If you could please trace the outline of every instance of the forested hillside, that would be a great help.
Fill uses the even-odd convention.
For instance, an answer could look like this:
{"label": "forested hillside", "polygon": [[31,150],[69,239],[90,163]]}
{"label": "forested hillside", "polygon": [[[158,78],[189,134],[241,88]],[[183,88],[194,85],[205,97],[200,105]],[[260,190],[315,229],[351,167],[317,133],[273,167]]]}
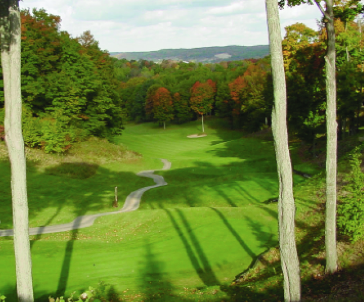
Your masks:
{"label": "forested hillside", "polygon": [[206,47],[190,49],[164,49],[156,51],[144,52],[115,52],[111,53],[111,56],[121,59],[134,60],[145,60],[157,62],[170,59],[172,60],[179,61],[210,63],[225,61],[233,61],[253,58],[258,59],[269,55],[269,45],[244,46],[240,46],[232,45],[234,46],[212,47]]}
{"label": "forested hillside", "polygon": [[[100,50],[98,43],[88,31],[78,38],[72,38],[66,31],[60,31],[60,17],[48,14],[43,10],[34,10],[33,12],[25,11],[21,12],[22,30],[21,60],[22,68],[21,72],[23,107],[23,133],[26,146],[43,148],[47,152],[64,152],[71,147],[72,143],[91,135],[106,137],[121,133],[122,126],[120,102],[120,97],[117,89],[119,84],[113,74],[113,62],[107,53]],[[2,92],[0,98],[0,123],[2,123],[4,114],[4,98]],[[4,86],[1,81],[0,86]]]}

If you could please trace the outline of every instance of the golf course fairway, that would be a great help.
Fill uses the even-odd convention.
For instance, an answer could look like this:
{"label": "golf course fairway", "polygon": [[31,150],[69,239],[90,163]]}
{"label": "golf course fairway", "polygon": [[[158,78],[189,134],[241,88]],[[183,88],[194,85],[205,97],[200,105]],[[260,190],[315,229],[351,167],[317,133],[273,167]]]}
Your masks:
{"label": "golf course fairway", "polygon": [[[264,203],[276,197],[278,188],[273,142],[243,137],[242,133],[223,129],[212,121],[206,123],[207,137],[190,139],[186,136],[201,132],[199,122],[192,122],[185,125],[173,125],[164,130],[153,124],[127,125],[122,136],[115,138],[115,142],[143,155],[139,161],[99,164],[91,177],[80,179],[59,175],[51,175],[47,169],[41,170],[35,167],[28,169],[28,182],[30,217],[31,227],[69,222],[78,216],[92,213],[112,211],[111,204],[114,185],[119,187],[119,203],[123,202],[129,193],[139,188],[153,185],[153,180],[137,176],[137,172],[150,169],[161,169],[161,157],[173,163],[170,170],[155,172],[163,176],[168,185],[144,192],[140,207],[137,211],[98,218],[92,227],[66,232],[31,236],[31,245],[34,289],[36,301],[48,301],[48,296],[68,296],[75,290],[78,294],[90,287],[105,282],[109,291],[115,291],[125,301],[212,301],[210,297],[188,295],[190,289],[216,293],[216,302],[227,297],[222,288],[233,280],[234,276],[245,270],[259,254],[276,245],[278,233],[276,203]],[[16,300],[13,237],[2,237],[0,241],[0,293],[7,296],[7,302]],[[4,198],[0,199],[2,228],[11,228],[11,217],[3,217],[4,213],[11,216],[11,206],[9,178],[2,180]],[[308,173],[315,173],[313,169],[297,162],[295,168]],[[7,178],[10,174],[8,163],[1,161],[0,169]],[[295,184],[305,181],[303,177],[294,175]]]}

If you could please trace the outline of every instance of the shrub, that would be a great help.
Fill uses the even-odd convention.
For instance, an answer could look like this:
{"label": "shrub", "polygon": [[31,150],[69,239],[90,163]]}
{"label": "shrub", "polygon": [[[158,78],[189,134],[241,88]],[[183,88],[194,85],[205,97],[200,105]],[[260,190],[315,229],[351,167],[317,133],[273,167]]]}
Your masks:
{"label": "shrub", "polygon": [[353,153],[349,155],[349,161],[352,169],[351,174],[351,183],[343,188],[347,192],[346,196],[342,197],[338,206],[338,218],[337,222],[340,233],[349,236],[350,240],[354,242],[364,237],[364,174],[361,170],[360,166],[361,162],[359,148],[356,148]]}
{"label": "shrub", "polygon": [[32,116],[32,114],[29,109],[28,109],[24,106],[23,105],[22,118],[22,130],[24,142],[25,146],[33,148],[39,147],[41,144],[41,126],[40,121],[36,118]]}

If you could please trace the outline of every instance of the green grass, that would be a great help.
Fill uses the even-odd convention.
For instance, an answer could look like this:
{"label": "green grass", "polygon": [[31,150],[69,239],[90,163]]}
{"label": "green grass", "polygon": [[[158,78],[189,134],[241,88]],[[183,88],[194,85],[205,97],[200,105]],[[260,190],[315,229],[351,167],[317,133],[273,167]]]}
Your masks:
{"label": "green grass", "polygon": [[[202,138],[190,139],[186,136],[198,132],[200,126],[198,122],[190,123],[188,127],[171,126],[165,130],[158,128],[154,128],[149,124],[143,124],[127,127],[122,136],[115,140],[150,158],[166,158],[172,162],[171,170],[160,172],[170,185],[156,190],[152,190],[145,193],[141,209],[150,209],[172,207],[199,207],[204,206],[225,207],[230,206],[234,207],[252,204],[261,204],[266,201],[277,196],[278,188],[276,164],[273,142],[260,140],[255,138],[244,138],[241,132],[209,127],[209,121],[206,122],[207,136]],[[294,168],[309,173],[317,172],[316,168],[300,163],[295,156]],[[304,178],[294,174],[294,180],[296,184],[304,182]]]}
{"label": "green grass", "polygon": [[[230,297],[224,289],[236,275],[245,270],[256,256],[277,244],[277,219],[276,204],[264,204],[266,200],[277,196],[277,179],[273,142],[243,137],[242,133],[224,129],[215,119],[206,122],[207,137],[188,140],[187,135],[201,132],[199,122],[178,126],[171,126],[164,130],[150,124],[128,125],[122,136],[114,139],[126,147],[115,148],[98,142],[83,144],[69,157],[59,159],[55,156],[37,159],[31,154],[28,167],[28,188],[31,226],[47,225],[68,222],[80,215],[110,211],[114,192],[114,186],[118,186],[120,202],[132,191],[152,184],[152,180],[136,176],[135,172],[147,169],[161,168],[160,157],[172,161],[172,170],[157,172],[164,176],[169,185],[146,192],[143,196],[141,210],[97,219],[94,226],[81,230],[31,237],[34,287],[37,301],[45,301],[50,294],[69,295],[73,290],[80,291],[101,281],[111,284],[111,289],[127,301],[221,301]],[[15,300],[15,274],[12,238],[0,238],[0,292],[9,297],[9,301]],[[9,165],[4,159],[0,164],[0,172],[3,176],[0,184],[1,228],[11,227],[11,198],[9,182]],[[311,205],[302,198],[297,204],[299,213]],[[301,176],[295,176],[295,184],[301,184],[304,180]],[[144,158],[139,157],[126,149],[140,152]]]}
{"label": "green grass", "polygon": [[[95,285],[101,280],[114,285],[118,292],[128,290],[132,293],[142,292],[150,287],[161,287],[165,292],[176,295],[181,288],[186,287],[193,288],[228,284],[233,276],[249,265],[255,256],[277,241],[275,210],[271,208],[269,212],[253,207],[248,211],[262,222],[258,223],[246,215],[246,209],[219,208],[173,209],[134,212],[130,214],[99,218],[94,227],[77,231],[45,235],[32,242],[33,275],[34,285],[38,298],[49,293],[62,292],[66,286],[68,293],[84,288],[88,285]],[[14,271],[12,241],[1,241],[1,259],[2,273],[1,284],[11,289],[14,283],[6,281],[15,279]]]}

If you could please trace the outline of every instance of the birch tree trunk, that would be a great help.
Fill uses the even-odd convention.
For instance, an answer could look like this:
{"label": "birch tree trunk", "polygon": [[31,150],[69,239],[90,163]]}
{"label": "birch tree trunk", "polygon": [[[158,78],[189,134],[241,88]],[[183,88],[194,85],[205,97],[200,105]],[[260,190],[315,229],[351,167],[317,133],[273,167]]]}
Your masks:
{"label": "birch tree trunk", "polygon": [[18,0],[0,0],[0,7],[1,35],[1,62],[3,70],[5,105],[5,119],[4,123],[5,131],[5,139],[8,150],[11,167],[11,181],[14,235],[14,246],[16,266],[17,292],[19,302],[30,302],[34,301],[33,294],[31,266],[31,259],[29,239],[28,208],[26,181],[26,165],[21,123],[22,104],[21,99],[21,83],[20,79],[21,69],[21,24]]}
{"label": "birch tree trunk", "polygon": [[295,239],[295,207],[293,193],[292,170],[291,162],[288,145],[288,139],[286,117],[287,106],[286,101],[286,87],[282,49],[282,42],[277,0],[266,0],[266,7],[269,35],[274,94],[274,104],[272,114],[272,128],[274,137],[279,183],[278,217],[279,227],[279,240],[281,260],[281,264],[284,277],[284,295],[285,301],[300,301],[301,297],[300,268]]}
{"label": "birch tree trunk", "polygon": [[337,271],[337,258],[336,235],[336,195],[337,157],[337,133],[336,110],[336,62],[335,39],[333,4],[333,0],[326,0],[326,10],[324,15],[326,20],[327,39],[327,55],[325,56],[326,68],[326,81],[327,107],[326,112],[327,134],[327,147],[326,170],[326,206],[325,229],[326,265],[325,272],[327,273],[333,273]]}

